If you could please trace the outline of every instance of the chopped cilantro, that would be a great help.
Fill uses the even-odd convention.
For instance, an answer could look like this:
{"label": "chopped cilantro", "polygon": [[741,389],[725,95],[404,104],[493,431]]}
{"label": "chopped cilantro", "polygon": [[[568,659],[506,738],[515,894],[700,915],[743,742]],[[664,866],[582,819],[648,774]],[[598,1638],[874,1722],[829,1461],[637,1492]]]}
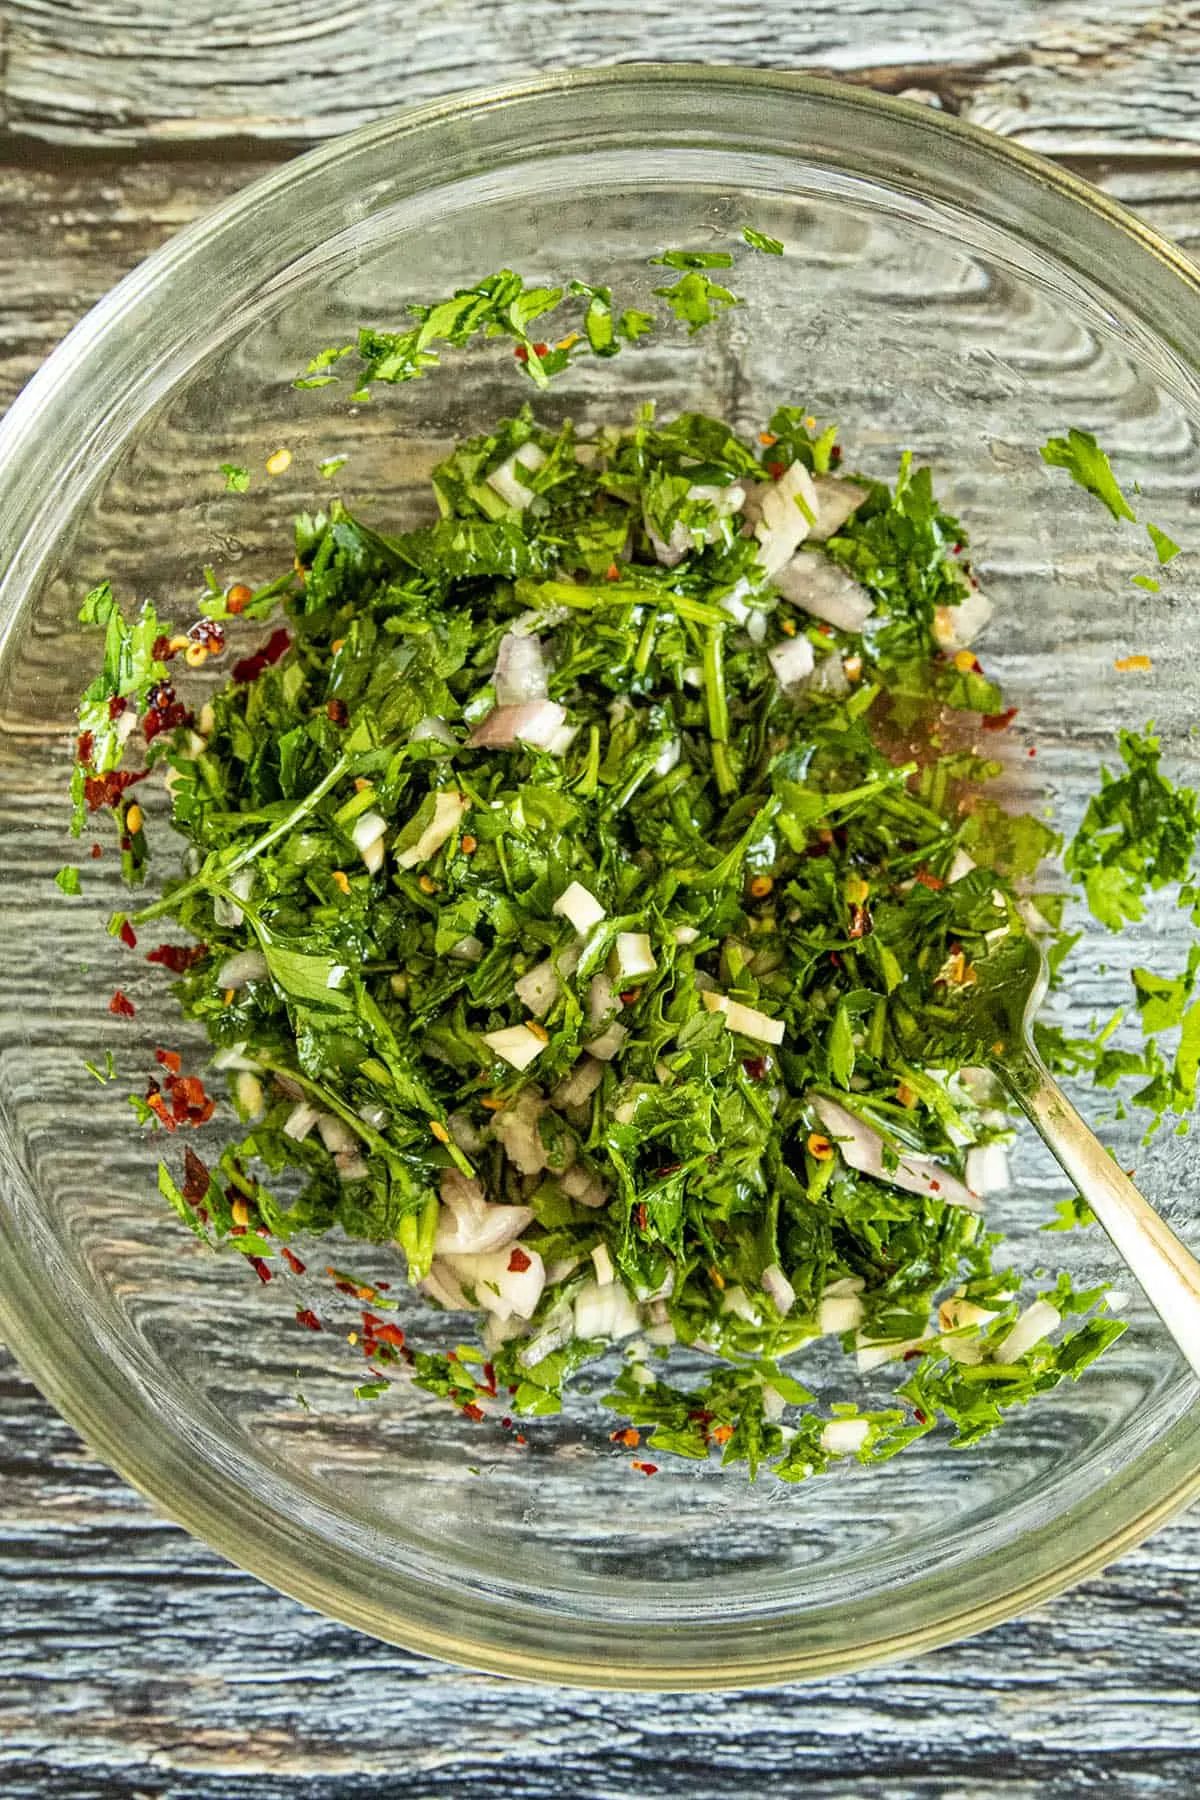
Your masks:
{"label": "chopped cilantro", "polygon": [[78,896],[82,892],[80,871],[76,866],[68,865],[60,869],[54,877],[56,883],[63,893],[72,896]]}
{"label": "chopped cilantro", "polygon": [[654,289],[654,293],[665,299],[678,320],[687,324],[691,335],[708,324],[724,309],[742,304],[739,298],[726,288],[716,283],[693,267],[673,285]]}
{"label": "chopped cilantro", "polygon": [[322,459],[317,465],[317,471],[323,479],[329,480],[347,463],[348,457],[344,454],[339,454]]}
{"label": "chopped cilantro", "polygon": [[250,473],[245,467],[228,462],[220,464],[220,471],[225,479],[225,488],[227,492],[241,493],[247,491],[250,484]]}
{"label": "chopped cilantro", "polygon": [[1181,546],[1152,522],[1147,522],[1146,529],[1160,564],[1166,564],[1181,552]]}
{"label": "chopped cilantro", "polygon": [[1116,932],[1125,921],[1143,918],[1145,891],[1186,879],[1200,826],[1200,800],[1192,789],[1175,787],[1160,771],[1160,742],[1148,726],[1145,736],[1123,730],[1119,734],[1119,748],[1126,772],[1117,778],[1104,768],[1099,792],[1092,798],[1076,835],[1067,848],[1064,860],[1067,871],[1084,887],[1089,908],[1098,921]]}

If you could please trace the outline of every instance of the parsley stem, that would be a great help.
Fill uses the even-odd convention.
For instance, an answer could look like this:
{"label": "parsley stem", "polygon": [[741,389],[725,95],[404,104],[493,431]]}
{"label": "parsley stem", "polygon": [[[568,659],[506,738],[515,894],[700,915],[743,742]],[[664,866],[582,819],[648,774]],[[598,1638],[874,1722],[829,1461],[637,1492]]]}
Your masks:
{"label": "parsley stem", "polygon": [[289,834],[302,820],[313,812],[320,801],[347,774],[351,758],[344,753],[326,775],[292,810],[286,817],[236,854],[229,862],[219,867],[205,867],[181,885],[173,887],[159,900],[133,915],[132,923],[140,925],[175,909],[181,900],[197,892],[205,891],[218,881],[227,882],[229,878]]}
{"label": "parsley stem", "polygon": [[720,794],[726,795],[736,791],[736,779],[728,756],[729,712],[725,688],[723,654],[724,624],[711,627],[705,640],[703,658],[703,675],[711,743],[713,771]]}

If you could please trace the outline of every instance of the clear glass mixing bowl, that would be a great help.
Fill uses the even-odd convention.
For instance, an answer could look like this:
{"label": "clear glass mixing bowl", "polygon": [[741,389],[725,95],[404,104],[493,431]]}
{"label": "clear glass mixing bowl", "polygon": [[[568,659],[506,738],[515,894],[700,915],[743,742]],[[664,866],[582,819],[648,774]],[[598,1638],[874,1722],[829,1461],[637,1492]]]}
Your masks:
{"label": "clear glass mixing bowl", "polygon": [[[209,563],[224,582],[277,568],[292,511],[330,492],[313,471],[319,456],[349,452],[340,487],[371,519],[397,526],[422,516],[424,475],[444,443],[532,397],[509,356],[494,345],[354,410],[341,388],[297,393],[289,379],[317,346],[507,263],[536,277],[602,279],[636,305],[659,276],[646,259],[665,245],[724,245],[747,222],[786,240],[786,257],[745,256],[736,280],[748,303],[711,330],[580,367],[536,404],[550,418],[623,419],[640,400],[716,412],[753,431],[782,400],[840,420],[853,462],[885,474],[910,445],[971,527],[984,584],[998,606],[985,657],[1020,710],[1011,787],[1073,820],[1116,726],[1158,720],[1173,767],[1196,779],[1200,602],[1187,556],[1153,598],[1131,585],[1147,547],[1037,457],[1036,444],[1068,423],[1096,429],[1174,537],[1196,541],[1200,341],[1198,276],[1170,247],[1098,194],[1019,149],[918,107],[789,75],[714,69],[630,67],[569,75],[417,110],[328,146],[263,180],[144,264],[77,328],[23,395],[0,430],[0,795],[4,824],[0,1327],[36,1380],[93,1446],[170,1515],[264,1579],[366,1632],[507,1674],[617,1687],[753,1685],[909,1653],[1024,1609],[1139,1539],[1200,1488],[1200,1415],[1194,1383],[1145,1305],[1130,1297],[1131,1331],[1102,1363],[966,1454],[934,1438],[879,1470],[850,1466],[796,1489],[669,1458],[652,1482],[632,1473],[593,1398],[529,1426],[526,1449],[410,1388],[375,1406],[354,1400],[355,1354],[340,1333],[297,1329],[304,1282],[259,1287],[240,1262],[210,1257],[155,1195],[156,1144],[133,1130],[125,1093],[145,1078],[157,1042],[186,1047],[162,976],[103,933],[119,892],[114,856],[86,866],[84,899],[61,899],[74,702],[97,651],[74,622],[80,594],[102,575],[182,619]],[[1101,1234],[1037,1235],[1065,1183],[1033,1141],[1021,1140],[1014,1191],[991,1206],[1022,1268],[1065,1264],[1086,1278],[1121,1274]],[[1126,947],[1087,929],[1058,1009],[1082,1029],[1125,994],[1131,960],[1174,971],[1184,962],[1187,919],[1164,903]],[[1187,1140],[1164,1133],[1145,1151],[1127,1121],[1109,1139],[1176,1227],[1195,1226],[1200,1187]],[[826,1400],[862,1391],[838,1351],[806,1362]],[[400,1279],[390,1253],[314,1246],[309,1257]],[[102,1089],[81,1065],[111,1045],[124,1078]],[[256,471],[249,493],[227,496],[217,470],[228,459]],[[106,1002],[118,981],[138,1004],[136,1020],[110,1019]],[[263,458],[283,443],[295,456],[287,475],[268,480]],[[1152,674],[1116,674],[1115,656],[1151,655]],[[880,1396],[897,1377],[885,1369],[864,1380]]]}

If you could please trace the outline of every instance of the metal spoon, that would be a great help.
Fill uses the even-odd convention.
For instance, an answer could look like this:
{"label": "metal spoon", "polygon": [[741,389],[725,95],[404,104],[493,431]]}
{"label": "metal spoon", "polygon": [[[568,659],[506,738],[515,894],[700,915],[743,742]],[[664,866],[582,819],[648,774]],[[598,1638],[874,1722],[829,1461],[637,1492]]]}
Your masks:
{"label": "metal spoon", "polygon": [[1033,1025],[1048,988],[1049,969],[1038,937],[1011,916],[1003,941],[987,955],[988,980],[959,990],[953,1006],[979,1060],[987,1065],[1011,1094],[1085,1199],[1193,1371],[1200,1377],[1200,1263],[1146,1200],[1097,1139],[1045,1067],[1034,1044]]}

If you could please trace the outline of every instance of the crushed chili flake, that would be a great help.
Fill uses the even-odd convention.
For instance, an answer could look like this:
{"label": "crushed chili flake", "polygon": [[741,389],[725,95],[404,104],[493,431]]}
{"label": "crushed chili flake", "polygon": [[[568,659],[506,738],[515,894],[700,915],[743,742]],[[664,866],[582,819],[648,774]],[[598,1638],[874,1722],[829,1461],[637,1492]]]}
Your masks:
{"label": "crushed chili flake", "polygon": [[179,1053],[156,1047],[155,1054],[157,1062],[174,1074],[178,1074],[182,1066],[182,1060]]}
{"label": "crushed chili flake", "polygon": [[653,1463],[635,1460],[630,1465],[633,1469],[648,1477],[655,1475],[658,1471],[658,1466]]}
{"label": "crushed chili flake", "polygon": [[296,1316],[297,1323],[308,1330],[320,1332],[323,1328],[320,1319],[310,1308],[297,1309]]}
{"label": "crushed chili flake", "polygon": [[326,715],[335,726],[344,727],[349,721],[349,712],[345,701],[339,698],[335,698],[326,703]]}
{"label": "crushed chili flake", "polygon": [[517,1445],[524,1446],[526,1445],[528,1440],[523,1433],[517,1432],[515,1435],[514,1441]]}
{"label": "crushed chili flake", "polygon": [[474,1422],[481,1422],[485,1416],[482,1408],[474,1402],[466,1402],[461,1409],[463,1415]]}
{"label": "crushed chili flake", "polygon": [[90,853],[93,860],[98,859],[102,856],[103,852],[101,844],[97,842],[93,842],[91,846]]}
{"label": "crushed chili flake", "polygon": [[208,1166],[189,1146],[184,1150],[184,1181],[182,1191],[184,1199],[194,1206],[206,1198],[210,1190],[211,1178]]}
{"label": "crushed chili flake", "polygon": [[613,561],[609,566],[606,572],[606,579],[611,582],[619,581],[620,572],[617,564]]}
{"label": "crushed chili flake", "polygon": [[110,721],[115,721],[127,710],[128,702],[124,696],[118,694],[110,696],[108,703],[108,714]]}
{"label": "crushed chili flake", "polygon": [[761,1081],[767,1073],[767,1067],[766,1060],[761,1057],[743,1059],[742,1068],[750,1079],[756,1082]]}
{"label": "crushed chili flake", "polygon": [[171,692],[172,697],[162,705],[151,704],[143,716],[141,723],[143,735],[149,745],[159,734],[194,724],[194,716],[184,703],[174,698],[169,683],[159,684]]}
{"label": "crushed chili flake", "polygon": [[233,683],[248,684],[259,679],[265,669],[278,661],[290,647],[291,639],[286,629],[280,627],[275,630],[267,641],[248,657],[234,664],[230,678]]}
{"label": "crushed chili flake", "polygon": [[610,1441],[631,1449],[639,1447],[640,1443],[640,1434],[634,1427],[618,1428],[610,1433]]}
{"label": "crushed chili flake", "polygon": [[484,1363],[482,1371],[487,1390],[493,1396],[496,1392],[496,1378],[494,1365],[490,1361]]}
{"label": "crushed chili flake", "polygon": [[246,1259],[254,1270],[260,1281],[266,1284],[272,1280],[272,1272],[264,1259],[256,1255],[248,1255]]}
{"label": "crushed chili flake", "polygon": [[162,965],[175,974],[185,973],[203,958],[207,953],[207,945],[203,943],[191,946],[179,946],[163,943],[148,953],[146,959],[149,963]]}
{"label": "crushed chili flake", "polygon": [[244,584],[238,583],[230,587],[225,595],[227,607],[230,613],[240,614],[253,597],[253,590]]}
{"label": "crushed chili flake", "polygon": [[945,885],[944,881],[927,871],[923,870],[916,873],[915,881],[933,892],[941,891]]}
{"label": "crushed chili flake", "polygon": [[306,1265],[286,1246],[282,1246],[282,1254],[292,1272],[298,1275],[303,1275],[306,1270]]}
{"label": "crushed chili flake", "polygon": [[202,618],[194,623],[187,632],[187,636],[191,643],[205,649],[209,655],[218,656],[224,651],[226,643],[224,628],[214,619]]}
{"label": "crushed chili flake", "polygon": [[151,653],[154,660],[159,661],[167,661],[173,658],[177,652],[171,638],[165,635],[160,635],[154,640]]}
{"label": "crushed chili flake", "polygon": [[115,808],[129,787],[147,778],[149,770],[136,771],[114,770],[99,776],[86,777],[84,784],[85,798],[89,811],[96,812],[105,807]]}
{"label": "crushed chili flake", "polygon": [[1018,707],[1012,706],[999,713],[983,716],[980,722],[983,729],[991,731],[998,731],[1007,729],[1018,715]]}
{"label": "crushed chili flake", "polygon": [[386,1322],[373,1326],[373,1335],[380,1342],[401,1350],[405,1344],[405,1334],[402,1328],[394,1324]]}
{"label": "crushed chili flake", "polygon": [[135,1017],[136,1010],[135,1006],[119,988],[114,993],[109,1002],[108,1010],[112,1015],[122,1017]]}
{"label": "crushed chili flake", "polygon": [[507,1415],[502,1418],[501,1423],[502,1427],[507,1430],[512,1428],[513,1424],[513,1420],[511,1416]]}
{"label": "crushed chili flake", "polygon": [[778,480],[785,473],[785,466],[782,462],[776,461],[767,462],[767,470],[772,479]]}
{"label": "crushed chili flake", "polygon": [[639,1230],[644,1234],[648,1231],[648,1210],[645,1202],[639,1202],[636,1210]]}
{"label": "crushed chili flake", "polygon": [[79,763],[86,766],[91,763],[94,750],[94,734],[90,731],[84,731],[77,736],[76,749],[76,758]]}
{"label": "crushed chili flake", "polygon": [[508,1271],[514,1273],[523,1273],[531,1267],[531,1257],[518,1245],[512,1249],[508,1266]]}
{"label": "crushed chili flake", "polygon": [[714,1442],[720,1445],[724,1445],[732,1438],[734,1430],[733,1426],[727,1423],[716,1426],[710,1434]]}
{"label": "crushed chili flake", "polygon": [[138,941],[134,929],[127,919],[122,922],[119,934],[121,942],[130,949],[136,949]]}
{"label": "crushed chili flake", "polygon": [[928,1423],[928,1416],[920,1407],[914,1407],[914,1416],[919,1423],[923,1425]]}

